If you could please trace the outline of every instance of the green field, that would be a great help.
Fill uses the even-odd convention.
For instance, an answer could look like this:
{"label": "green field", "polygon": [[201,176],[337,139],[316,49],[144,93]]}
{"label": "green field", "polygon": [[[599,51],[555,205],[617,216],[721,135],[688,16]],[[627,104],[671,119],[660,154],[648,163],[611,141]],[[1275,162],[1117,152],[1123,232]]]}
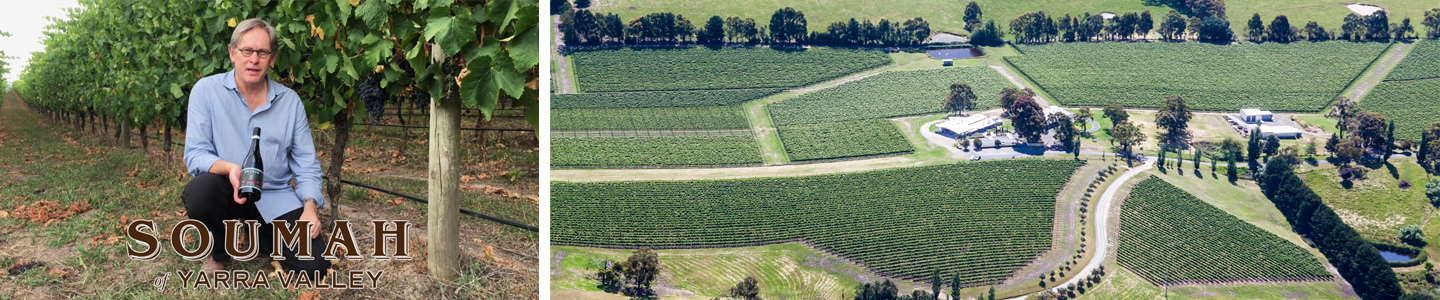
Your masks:
{"label": "green field", "polygon": [[749,123],[742,108],[738,104],[728,106],[637,108],[603,109],[551,109],[551,130],[660,130],[683,129],[736,129],[749,128]]}
{"label": "green field", "polygon": [[[1350,226],[1367,238],[1384,242],[1398,244],[1397,230],[1405,225],[1417,225],[1426,226],[1427,216],[1434,214],[1434,208],[1425,197],[1423,185],[1428,181],[1425,171],[1415,163],[1394,159],[1393,165],[1353,166],[1368,170],[1365,179],[1353,180],[1348,188],[1340,179],[1338,168],[1323,168],[1300,174],[1308,186]],[[1416,186],[1407,189],[1398,188],[1399,180],[1406,180]],[[1391,166],[1395,171],[1395,175],[1391,175]]]}
{"label": "green field", "polygon": [[1070,160],[1005,160],[797,177],[699,181],[552,183],[551,242],[635,246],[681,246],[732,245],[802,238],[864,263],[876,271],[922,277],[937,269],[948,274],[959,271],[965,284],[1003,280],[1051,246],[1056,194],[1083,162]]}
{"label": "green field", "polygon": [[780,126],[880,118],[943,112],[942,100],[949,92],[949,86],[953,83],[965,83],[970,85],[978,98],[977,108],[984,108],[998,105],[1000,91],[1006,87],[1015,87],[996,71],[987,67],[948,67],[950,68],[906,71],[891,71],[849,82],[833,87],[804,94],[798,97],[771,104],[769,110],[776,125]]}
{"label": "green field", "polygon": [[892,123],[883,119],[868,119],[864,120],[784,126],[777,128],[789,158],[794,161],[854,157],[909,152],[915,150]]}
{"label": "green field", "polygon": [[1181,95],[1193,110],[1232,111],[1244,108],[1260,108],[1279,111],[1318,111],[1323,109],[1361,72],[1390,45],[1385,43],[1333,41],[1329,42],[1310,42],[1221,45],[1188,42],[1182,43],[1153,42],[1149,43],[1063,43],[1018,46],[1026,55],[1005,58],[1061,102],[1071,106],[1101,106],[1116,104],[1128,107],[1160,107],[1168,95]]}
{"label": "green field", "polygon": [[664,91],[630,92],[589,93],[575,94],[551,94],[551,109],[582,109],[682,107],[717,106],[739,105],[745,102],[765,97],[780,92],[781,88],[767,88],[761,89],[702,90],[694,91]]}
{"label": "green field", "polygon": [[[593,9],[598,12],[619,14],[622,20],[630,20],[643,15],[656,12],[670,12],[684,15],[699,27],[710,16],[753,18],[759,24],[768,24],[771,14],[778,9],[789,6],[805,13],[810,31],[821,31],[831,22],[869,19],[875,21],[884,18],[892,21],[920,17],[929,22],[932,31],[963,32],[964,5],[969,1],[943,0],[921,0],[897,2],[880,2],[821,0],[797,2],[784,2],[752,0],[726,2],[725,5],[703,5],[692,2],[672,0],[618,0],[594,2]],[[1244,32],[1245,23],[1252,14],[1260,13],[1267,27],[1276,15],[1287,15],[1293,27],[1302,27],[1309,21],[1316,21],[1328,30],[1339,30],[1345,16],[1353,12],[1342,5],[1354,2],[1339,2],[1323,0],[1225,0],[1232,29],[1239,35]],[[1122,13],[1150,10],[1157,20],[1169,11],[1169,6],[1145,6],[1146,1],[1128,0],[1046,1],[1002,1],[978,0],[986,19],[995,19],[997,25],[1005,26],[1011,20],[1027,12],[1042,11],[1055,15],[1112,12]],[[1377,5],[1388,9],[1392,23],[1409,16],[1417,28],[1423,12],[1437,6],[1433,0],[1373,0],[1362,2]]]}
{"label": "green field", "polygon": [[1256,279],[1327,278],[1331,277],[1314,255],[1303,248],[1227,213],[1205,202],[1157,177],[1152,177],[1135,185],[1129,196],[1123,203],[1117,261],[1153,282],[1170,283],[1223,280]]}
{"label": "green field", "polygon": [[1429,79],[1380,82],[1359,103],[1364,110],[1379,113],[1389,120],[1395,121],[1395,138],[1409,140],[1418,144],[1421,138],[1420,134],[1422,130],[1429,127],[1432,123],[1440,122],[1440,78]]}
{"label": "green field", "polygon": [[736,136],[686,136],[650,137],[551,137],[551,166],[641,166],[757,164],[761,162],[758,143],[752,134]]}
{"label": "green field", "polygon": [[1392,69],[1385,79],[1386,81],[1440,78],[1440,40],[1422,40],[1415,43],[1414,47],[1394,69]]}
{"label": "green field", "polygon": [[[768,299],[828,299],[851,291],[858,282],[845,272],[866,273],[863,268],[852,264],[836,261],[827,254],[796,243],[785,243],[773,245],[714,249],[656,250],[661,266],[661,277],[676,288],[696,293],[706,299],[723,294],[747,276],[754,276],[759,282],[762,297]],[[572,291],[580,292],[589,291],[598,292],[596,280],[584,276],[597,272],[590,263],[601,260],[621,261],[632,254],[634,250],[625,250],[567,246],[553,246],[551,253],[565,252],[560,265],[560,273],[551,275],[552,296]],[[822,267],[822,262],[828,263],[829,268]]]}
{"label": "green field", "polygon": [[724,48],[716,50],[701,47],[685,49],[629,49],[578,52],[568,55],[574,62],[579,90],[586,92],[693,90],[787,87],[801,86],[892,63],[890,57],[883,52],[875,50],[844,50],[819,48],[796,51],[783,51],[766,48]]}

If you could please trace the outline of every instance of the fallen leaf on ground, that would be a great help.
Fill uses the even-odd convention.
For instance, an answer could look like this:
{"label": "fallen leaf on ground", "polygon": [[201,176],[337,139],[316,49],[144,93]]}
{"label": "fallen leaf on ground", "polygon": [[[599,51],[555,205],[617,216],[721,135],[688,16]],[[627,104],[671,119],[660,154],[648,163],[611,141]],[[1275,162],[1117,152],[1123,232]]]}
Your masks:
{"label": "fallen leaf on ground", "polygon": [[319,292],[318,290],[313,290],[300,295],[297,299],[300,300],[310,300],[317,299]]}
{"label": "fallen leaf on ground", "polygon": [[477,190],[477,188],[473,186],[466,185],[459,187],[463,190],[468,191],[473,191]]}

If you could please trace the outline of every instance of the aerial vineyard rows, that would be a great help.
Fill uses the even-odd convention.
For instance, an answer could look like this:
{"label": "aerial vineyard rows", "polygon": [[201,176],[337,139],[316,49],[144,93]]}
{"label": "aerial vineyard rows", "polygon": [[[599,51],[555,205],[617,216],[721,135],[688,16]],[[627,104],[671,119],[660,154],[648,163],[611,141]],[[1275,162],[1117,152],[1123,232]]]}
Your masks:
{"label": "aerial vineyard rows", "polygon": [[979,99],[976,104],[977,109],[998,106],[1000,92],[1004,87],[1014,87],[995,70],[985,67],[950,67],[952,68],[906,71],[890,71],[850,82],[841,85],[804,94],[796,98],[778,102],[767,106],[777,126],[881,118],[941,112],[943,108],[942,100],[949,92],[949,86],[954,83],[969,84]]}
{"label": "aerial vineyard rows", "polygon": [[789,158],[793,161],[852,157],[909,152],[915,150],[890,121],[883,119],[867,119],[851,121],[782,126],[777,129]]}
{"label": "aerial vineyard rows", "polygon": [[1385,78],[1386,81],[1423,79],[1434,78],[1440,78],[1440,40],[1435,40],[1422,40],[1415,43],[1411,51]]}
{"label": "aerial vineyard rows", "polygon": [[742,88],[791,87],[805,85],[888,64],[892,61],[886,53],[876,50],[845,50],[833,49],[775,50],[768,48],[724,48],[716,50],[698,47],[687,49],[629,49],[577,52],[570,55],[574,62],[579,90],[586,92],[733,89]]}
{"label": "aerial vineyard rows", "polygon": [[1331,276],[1314,256],[1303,248],[1214,207],[1157,177],[1152,177],[1135,185],[1130,195],[1122,205],[1117,261],[1153,282],[1167,283],[1265,279],[1284,280],[1309,279],[1327,279]]}
{"label": "aerial vineyard rows", "polygon": [[1062,103],[1068,106],[1101,106],[1116,104],[1128,107],[1161,107],[1169,94],[1183,96],[1193,110],[1232,111],[1245,108],[1258,108],[1281,111],[1318,111],[1323,109],[1387,48],[1389,43],[1333,41],[1328,42],[1260,43],[1243,42],[1233,45],[1216,45],[1204,43],[1059,43],[1017,46],[1025,55],[1005,58]]}
{"label": "aerial vineyard rows", "polygon": [[737,136],[681,136],[659,137],[551,137],[551,166],[636,166],[757,164],[762,162],[759,151],[759,145],[754,136],[748,134]]}
{"label": "aerial vineyard rows", "polygon": [[685,91],[614,92],[602,93],[561,94],[551,94],[552,109],[575,109],[681,107],[712,106],[738,105],[748,101],[757,99],[780,92],[780,88],[709,90]]}
{"label": "aerial vineyard rows", "polygon": [[960,271],[963,284],[1000,281],[1050,247],[1056,194],[1083,162],[1070,160],[1007,160],[798,177],[703,181],[606,182],[588,183],[552,183],[552,242],[622,246],[706,246],[769,242],[800,238],[858,261],[877,271],[904,276],[924,277],[937,268],[946,274]]}
{"label": "aerial vineyard rows", "polygon": [[734,129],[749,128],[749,123],[741,107],[737,105],[729,106],[687,107],[598,109],[551,109],[551,130],[581,130],[585,129],[606,130],[658,130],[681,129]]}
{"label": "aerial vineyard rows", "polygon": [[1440,122],[1440,78],[1429,79],[1380,82],[1359,103],[1364,110],[1379,113],[1389,120],[1395,121],[1395,138],[1409,140],[1418,143],[1421,131],[1436,122]]}

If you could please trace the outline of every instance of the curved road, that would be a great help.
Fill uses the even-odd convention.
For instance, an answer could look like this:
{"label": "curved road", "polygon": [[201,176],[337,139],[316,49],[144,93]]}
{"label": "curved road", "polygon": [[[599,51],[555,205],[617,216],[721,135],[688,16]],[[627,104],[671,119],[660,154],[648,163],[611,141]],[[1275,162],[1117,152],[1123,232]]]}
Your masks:
{"label": "curved road", "polygon": [[1099,227],[1108,224],[1108,214],[1115,195],[1122,185],[1136,175],[1151,168],[1155,165],[1156,159],[1152,157],[1147,159],[1137,167],[1130,169],[1117,178],[1103,193],[1097,205],[1094,223],[1096,227],[1095,233],[1096,247],[1096,253],[1085,267],[1074,274],[1072,278],[1056,286],[1051,290],[1057,292],[1064,286],[1076,283],[1085,278],[1084,274],[1089,274],[1103,263],[1108,253],[1109,240],[1108,233],[1110,228]]}

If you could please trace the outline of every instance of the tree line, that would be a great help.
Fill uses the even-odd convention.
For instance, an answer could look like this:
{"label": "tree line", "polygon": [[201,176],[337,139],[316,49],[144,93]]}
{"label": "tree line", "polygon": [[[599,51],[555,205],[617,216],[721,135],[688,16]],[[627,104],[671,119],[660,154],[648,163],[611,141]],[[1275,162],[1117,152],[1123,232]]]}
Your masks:
{"label": "tree line", "polygon": [[921,18],[892,21],[884,18],[877,21],[851,19],[847,22],[833,22],[823,31],[810,32],[803,12],[787,7],[775,11],[767,24],[748,18],[711,16],[699,27],[682,15],[670,13],[651,13],[623,23],[617,14],[599,14],[586,9],[573,9],[561,14],[559,28],[566,44],[580,45],[622,44],[626,45],[645,44],[673,44],[691,42],[702,44],[813,44],[855,46],[909,46],[922,44],[931,33],[928,21]]}
{"label": "tree line", "polygon": [[[1252,41],[1262,41],[1285,42],[1305,40],[1320,41],[1339,39],[1344,40],[1362,40],[1405,39],[1418,38],[1409,18],[1405,18],[1399,23],[1390,23],[1387,13],[1382,10],[1369,15],[1363,16],[1353,13],[1346,16],[1340,31],[1327,30],[1314,21],[1308,22],[1303,28],[1290,25],[1288,18],[1284,15],[1279,15],[1274,18],[1267,27],[1258,13],[1254,14],[1247,24],[1245,38]],[[1430,29],[1432,37],[1437,33],[1435,29]]]}
{"label": "tree line", "polygon": [[1309,238],[1328,259],[1342,277],[1352,284],[1356,293],[1363,299],[1399,299],[1403,291],[1394,272],[1375,247],[1364,239],[1351,227],[1343,222],[1336,212],[1322,202],[1320,196],[1313,192],[1293,170],[1289,160],[1280,158],[1271,158],[1257,174],[1256,179],[1266,197],[1270,199],[1286,218],[1296,231]]}
{"label": "tree line", "polygon": [[[1027,13],[1010,21],[1010,32],[1015,42],[1026,43],[1072,42],[1081,41],[1113,41],[1130,40],[1137,36],[1143,39],[1153,31],[1163,40],[1182,41],[1192,38],[1197,41],[1219,43],[1231,42],[1236,38],[1225,15],[1223,1],[1215,0],[1196,5],[1188,18],[1178,10],[1172,10],[1158,20],[1153,19],[1148,10],[1138,13],[1129,12],[1106,19],[1099,15],[1072,16],[1068,14],[1055,18],[1042,11]],[[1307,22],[1304,27],[1292,26],[1286,15],[1278,15],[1267,26],[1258,13],[1254,14],[1247,24],[1243,38],[1251,41],[1286,42],[1306,40],[1312,41],[1341,40],[1368,40],[1411,39],[1420,37],[1408,17],[1397,23],[1391,23],[1386,12],[1382,10],[1369,15],[1350,14],[1346,16],[1340,31],[1328,30],[1314,21]],[[988,26],[972,31],[975,44],[994,44],[1003,42],[1004,33],[990,29]],[[1440,38],[1440,8],[1425,13],[1422,24],[1428,31],[1427,38]],[[1193,11],[1205,11],[1209,13],[1198,14]]]}

